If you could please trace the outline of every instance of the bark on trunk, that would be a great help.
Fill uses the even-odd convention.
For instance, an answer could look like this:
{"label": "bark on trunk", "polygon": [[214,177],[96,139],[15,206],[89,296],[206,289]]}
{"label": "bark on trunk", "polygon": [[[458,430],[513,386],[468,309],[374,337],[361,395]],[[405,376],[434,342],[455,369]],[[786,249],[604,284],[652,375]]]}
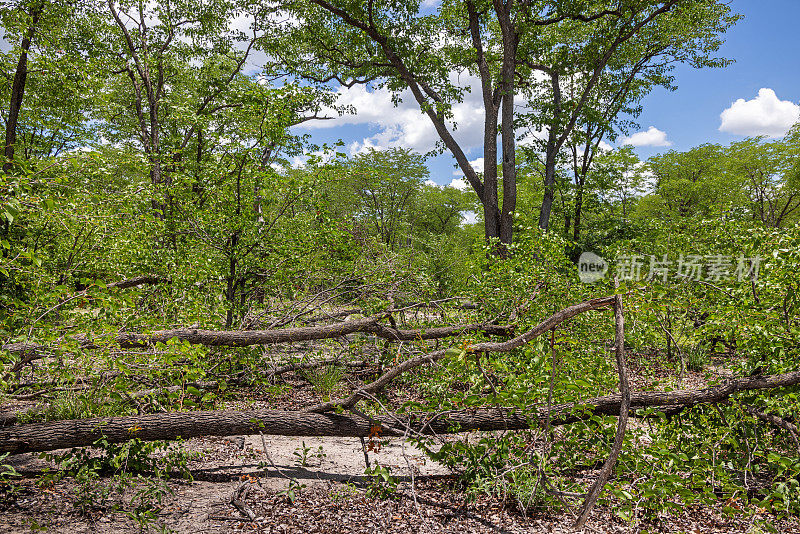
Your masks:
{"label": "bark on trunk", "polygon": [[[611,474],[621,452],[629,415],[631,402],[631,394],[624,348],[624,322],[622,302],[620,295],[616,295],[614,308],[615,314],[615,348],[620,386],[621,399],[615,439],[611,451],[596,480],[589,490],[580,511],[579,516],[574,525],[576,531],[583,528],[603,488]],[[615,278],[617,288],[619,283]]]}
{"label": "bark on trunk", "polygon": [[8,173],[13,167],[18,124],[20,112],[23,104],[25,88],[28,72],[28,54],[30,50],[31,43],[36,31],[36,27],[44,7],[44,3],[40,2],[35,5],[31,14],[31,22],[26,31],[21,44],[21,51],[12,85],[11,96],[8,118],[6,124],[3,172]]}
{"label": "bark on trunk", "polygon": [[585,179],[585,175],[580,178],[576,192],[575,205],[573,223],[573,241],[578,242],[580,238],[581,226],[582,220],[581,222],[583,200],[583,196]]}
{"label": "bark on trunk", "polygon": [[[163,440],[204,436],[226,436],[264,433],[268,435],[368,437],[378,422],[358,416],[329,413],[296,412],[273,410],[254,411],[203,411],[63,421],[21,425],[0,429],[0,453],[8,452],[14,454],[87,446],[103,436],[111,443],[122,442],[134,438],[145,440]],[[549,412],[545,406],[527,412],[498,408],[464,410],[438,414],[395,415],[384,418],[380,435],[404,435],[406,425],[416,432],[427,434],[453,433],[466,431],[521,430],[545,423]],[[716,403],[724,401],[737,392],[770,389],[800,384],[800,371],[786,374],[738,379],[717,387],[706,389],[631,394],[631,409],[651,407],[689,407],[703,403]],[[619,394],[552,406],[550,413],[550,425],[562,425],[589,419],[595,415],[619,416],[622,399]]]}
{"label": "bark on trunk", "polygon": [[[515,80],[518,42],[519,38],[511,14],[511,4],[500,1],[493,1],[494,6],[501,29],[503,45],[502,79],[501,88],[502,97],[501,120],[502,161],[503,177],[503,198],[499,232],[500,241],[504,245],[511,245],[513,235],[513,214],[516,209],[516,157],[514,120]],[[505,256],[506,250],[504,246],[500,253]]]}
{"label": "bark on trunk", "polygon": [[[506,336],[513,334],[514,325],[498,325],[478,323],[445,327],[435,327],[415,329],[398,329],[385,326],[377,322],[383,317],[369,317],[352,321],[338,323],[331,325],[275,329],[269,330],[211,330],[187,328],[157,331],[148,334],[132,333],[119,333],[114,338],[114,342],[124,348],[139,348],[167,342],[171,339],[208,346],[221,346],[238,347],[267,344],[295,342],[335,338],[358,332],[376,335],[381,338],[396,341],[429,340],[458,336],[463,334],[481,332],[489,335]],[[25,342],[3,344],[2,349],[10,352],[41,356],[51,354],[55,348],[40,344]],[[69,338],[80,343],[82,348],[87,350],[99,347],[99,339],[86,335],[76,335]]]}
{"label": "bark on trunk", "polygon": [[551,212],[554,199],[555,187],[555,154],[547,154],[545,166],[544,193],[542,203],[540,210],[539,227],[543,230],[547,230],[549,226]]}

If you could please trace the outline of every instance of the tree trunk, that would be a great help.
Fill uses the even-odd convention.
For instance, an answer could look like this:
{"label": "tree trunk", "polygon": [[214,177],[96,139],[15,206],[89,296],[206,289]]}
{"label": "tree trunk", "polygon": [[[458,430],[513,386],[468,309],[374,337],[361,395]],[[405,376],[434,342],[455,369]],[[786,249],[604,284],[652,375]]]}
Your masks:
{"label": "tree trunk", "polygon": [[[352,321],[340,322],[332,325],[261,330],[209,330],[189,328],[155,331],[149,334],[131,333],[120,333],[113,338],[114,342],[125,348],[143,347],[166,342],[172,339],[201,345],[238,347],[276,343],[283,343],[335,338],[358,332],[373,334],[381,338],[396,341],[431,340],[478,332],[498,336],[510,336],[515,328],[510,325],[498,325],[479,323],[441,327],[433,327],[417,329],[398,329],[381,325],[378,321],[381,317],[370,317]],[[50,347],[41,344],[25,342],[5,344],[1,349],[14,353],[25,353],[39,357],[54,351]],[[98,347],[98,339],[85,335],[75,335],[70,338],[80,343],[82,348],[86,350]]]}
{"label": "tree trunk", "polygon": [[[324,436],[365,437],[375,434],[372,427],[381,423],[381,436],[405,435],[405,426],[424,434],[441,434],[470,431],[523,430],[546,422],[549,411],[543,407],[527,413],[519,410],[500,408],[482,408],[449,412],[441,415],[426,413],[409,416],[391,415],[381,419],[392,423],[386,424],[360,416],[272,410],[248,411],[202,411],[62,421],[20,425],[0,429],[0,454],[7,452],[14,454],[87,446],[103,436],[111,443],[123,442],[133,438],[144,440],[163,440],[204,436],[221,436],[257,434],[296,436]],[[778,388],[800,384],[800,372],[739,379],[710,389],[631,394],[630,408],[686,408],[703,403],[720,403],[738,392]],[[620,416],[621,395],[612,395],[552,406],[549,412],[551,425],[563,425],[585,420],[597,415]]]}
{"label": "tree trunk", "polygon": [[487,109],[484,128],[484,166],[483,195],[480,199],[484,210],[484,217],[485,237],[487,241],[495,238],[500,239],[500,222],[501,218],[498,201],[497,141],[496,131],[498,118],[498,113],[496,109]]}
{"label": "tree trunk", "polygon": [[544,193],[540,211],[539,226],[542,230],[548,230],[550,218],[554,197],[555,187],[555,152],[548,150],[545,165]]}
{"label": "tree trunk", "polygon": [[512,3],[494,2],[495,8],[502,32],[503,45],[501,122],[502,161],[503,177],[503,199],[499,230],[501,242],[504,246],[502,252],[505,253],[505,245],[512,244],[513,230],[513,214],[516,209],[516,199],[517,195],[516,186],[516,159],[514,117],[515,78],[518,37],[510,12]]}
{"label": "tree trunk", "polygon": [[28,55],[38,22],[45,4],[41,2],[34,5],[31,15],[31,21],[22,40],[21,51],[12,85],[11,96],[8,118],[6,123],[5,142],[3,172],[8,173],[13,167],[18,124],[20,112],[23,104],[25,88],[28,72]]}
{"label": "tree trunk", "polygon": [[583,197],[583,193],[585,180],[585,175],[582,175],[579,180],[577,185],[576,192],[574,215],[573,226],[573,239],[576,243],[579,241],[581,228],[581,221]]}

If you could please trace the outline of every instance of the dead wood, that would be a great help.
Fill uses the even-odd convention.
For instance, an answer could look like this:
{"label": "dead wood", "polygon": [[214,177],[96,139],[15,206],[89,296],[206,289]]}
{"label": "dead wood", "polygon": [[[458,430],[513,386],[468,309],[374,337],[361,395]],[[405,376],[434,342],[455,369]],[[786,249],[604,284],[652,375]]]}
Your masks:
{"label": "dead wood", "polygon": [[[156,331],[148,334],[132,333],[120,333],[113,337],[114,343],[124,348],[139,348],[167,342],[172,339],[208,346],[242,347],[247,346],[284,343],[336,338],[359,332],[370,334],[392,341],[432,340],[472,333],[481,333],[500,336],[509,336],[513,331],[513,325],[498,325],[483,323],[413,329],[398,329],[385,326],[378,323],[386,314],[328,325],[264,330],[234,330],[222,331],[193,328],[184,328]],[[25,353],[23,360],[27,363],[33,360],[53,353],[53,348],[42,344],[23,342],[4,344],[1,349],[14,353]],[[68,337],[80,344],[81,348],[86,350],[100,348],[99,339],[87,335],[79,334]]]}
{"label": "dead wood", "polygon": [[161,283],[171,283],[171,279],[156,275],[151,274],[149,275],[142,275],[107,284],[105,288],[112,288],[125,289],[145,285],[153,285]]}
{"label": "dead wood", "polygon": [[[611,296],[589,300],[560,310],[521,335],[504,342],[489,342],[479,343],[469,346],[467,350],[474,353],[485,352],[507,352],[524,345],[563,322],[587,311],[603,308],[613,305],[616,297]],[[369,395],[373,395],[385,387],[398,376],[411,369],[432,363],[444,357],[447,353],[447,348],[415,357],[407,360],[387,371],[373,382],[362,387],[347,398],[327,402],[311,407],[307,411],[321,413],[334,410],[339,407],[348,408],[353,406],[361,399]]]}
{"label": "dead wood", "polygon": [[[202,411],[153,414],[135,416],[71,420],[19,425],[0,429],[0,452],[18,453],[43,451],[90,445],[104,435],[109,442],[122,442],[135,437],[144,440],[164,440],[205,436],[249,435],[262,433],[268,435],[366,437],[371,433],[373,420],[356,415],[270,410],[253,411]],[[442,434],[468,431],[521,430],[545,424],[549,413],[551,425],[562,425],[587,420],[596,415],[619,416],[622,399],[619,394],[554,405],[549,411],[545,406],[533,407],[528,411],[500,408],[485,408],[453,411],[436,414],[391,415],[383,419],[391,425],[383,424],[381,434],[401,436],[408,430],[425,434]],[[743,378],[707,389],[666,392],[644,392],[631,394],[630,409],[652,408],[665,411],[677,407],[687,408],[704,403],[719,403],[740,392],[781,388],[800,384],[800,371],[786,374]],[[632,416],[644,416],[642,412],[631,411]],[[403,431],[397,429],[402,426],[408,427]]]}
{"label": "dead wood", "polygon": [[800,455],[800,429],[794,424],[774,414],[764,412],[750,406],[744,406],[744,409],[750,414],[760,420],[788,433],[798,451]]}
{"label": "dead wood", "polygon": [[301,319],[301,323],[306,324],[306,325],[329,321],[335,319],[345,318],[350,315],[363,313],[361,309],[353,308],[355,309],[349,309],[328,313],[324,313],[304,319]]}
{"label": "dead wood", "polygon": [[601,492],[612,472],[622,449],[631,403],[631,394],[626,362],[624,344],[624,320],[622,303],[620,295],[616,295],[614,304],[615,320],[615,350],[619,379],[619,383],[621,398],[619,415],[617,423],[617,429],[612,449],[597,477],[587,493],[574,526],[576,530],[583,528]]}

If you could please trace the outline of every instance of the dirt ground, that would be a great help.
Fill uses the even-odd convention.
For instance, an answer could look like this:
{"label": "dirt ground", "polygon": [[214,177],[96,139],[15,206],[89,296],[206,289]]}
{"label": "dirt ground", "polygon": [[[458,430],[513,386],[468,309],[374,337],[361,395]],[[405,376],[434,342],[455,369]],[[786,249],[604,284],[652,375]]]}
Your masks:
{"label": "dirt ground", "polygon": [[[34,487],[33,478],[48,464],[30,454],[12,457],[15,468],[27,476],[15,503],[5,509],[0,517],[0,533],[50,532],[63,534],[158,532],[195,533],[209,532],[320,533],[436,532],[463,533],[506,532],[510,533],[569,532],[573,517],[567,512],[552,517],[531,512],[527,516],[495,500],[482,497],[470,502],[454,488],[451,473],[399,439],[383,440],[378,451],[368,451],[370,463],[389,467],[399,484],[393,494],[379,498],[368,496],[369,480],[364,476],[365,458],[359,438],[296,438],[273,436],[242,436],[230,438],[207,438],[188,440],[182,447],[203,454],[190,464],[195,481],[169,480],[170,493],[165,496],[159,513],[147,521],[143,529],[125,513],[108,505],[79,509],[78,486],[68,479],[44,488]],[[759,533],[760,516],[731,519],[711,509],[686,509],[681,516],[666,518],[657,523],[631,525],[618,520],[608,508],[597,507],[585,532],[622,533],[655,532],[684,532],[693,534],[719,532]],[[778,533],[800,533],[800,524],[796,522],[775,522]],[[293,488],[294,500],[286,491]]]}
{"label": "dirt ground", "polygon": [[[24,477],[16,497],[0,501],[0,534],[46,532],[69,534],[159,532],[192,533],[216,532],[311,533],[401,533],[410,532],[473,533],[506,532],[511,533],[570,532],[574,517],[569,510],[557,513],[528,510],[527,514],[506,503],[480,495],[470,500],[456,484],[452,473],[400,439],[380,440],[378,449],[368,451],[370,464],[388,467],[398,484],[396,490],[379,497],[369,494],[374,481],[365,475],[364,452],[359,438],[301,438],[277,436],[240,436],[224,438],[196,438],[181,443],[181,449],[197,454],[189,464],[194,480],[169,479],[160,487],[168,487],[157,513],[138,524],[130,514],[136,493],[147,485],[140,483],[104,498],[102,491],[110,485],[111,477],[102,478],[93,486],[82,485],[69,478],[42,486],[35,483],[49,463],[31,454],[12,456],[8,460]],[[720,510],[687,506],[680,513],[651,522],[623,523],[608,506],[596,506],[585,532],[636,534],[641,532],[684,533],[800,533],[799,520],[783,521],[753,513],[727,517]],[[276,393],[265,394],[243,391],[239,399],[225,403],[227,409],[266,408],[299,409],[320,400],[306,381],[295,378]],[[642,364],[632,354],[631,379],[635,389],[650,389],[666,383],[677,387],[673,370],[648,359]],[[688,372],[679,386],[691,388],[706,387],[707,374]],[[725,368],[714,365],[708,371],[721,375]]]}

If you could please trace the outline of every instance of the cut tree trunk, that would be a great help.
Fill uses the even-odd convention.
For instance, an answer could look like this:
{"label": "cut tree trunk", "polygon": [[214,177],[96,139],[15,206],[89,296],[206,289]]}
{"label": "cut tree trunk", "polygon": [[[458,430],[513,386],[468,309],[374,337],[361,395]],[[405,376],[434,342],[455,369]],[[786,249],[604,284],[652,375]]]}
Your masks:
{"label": "cut tree trunk", "polygon": [[[256,434],[296,436],[326,436],[365,437],[375,434],[373,426],[381,423],[360,416],[320,413],[271,410],[255,411],[202,411],[62,421],[19,425],[0,429],[0,453],[8,452],[14,454],[87,446],[103,436],[111,443],[123,442],[133,438],[144,440],[165,440],[203,436],[222,436]],[[446,412],[439,414],[391,415],[380,418],[391,423],[381,425],[381,435],[404,436],[407,427],[422,434],[441,434],[468,431],[521,430],[544,424],[548,416],[547,407],[533,407],[530,412],[500,408],[486,408]],[[737,392],[771,389],[800,384],[800,371],[779,375],[743,378],[710,389],[639,393],[631,394],[630,403],[632,410],[643,408],[687,408],[698,404],[722,402]],[[611,395],[553,406],[549,411],[550,425],[562,425],[589,419],[596,415],[620,416],[621,395]],[[634,411],[631,416],[643,415]]]}

